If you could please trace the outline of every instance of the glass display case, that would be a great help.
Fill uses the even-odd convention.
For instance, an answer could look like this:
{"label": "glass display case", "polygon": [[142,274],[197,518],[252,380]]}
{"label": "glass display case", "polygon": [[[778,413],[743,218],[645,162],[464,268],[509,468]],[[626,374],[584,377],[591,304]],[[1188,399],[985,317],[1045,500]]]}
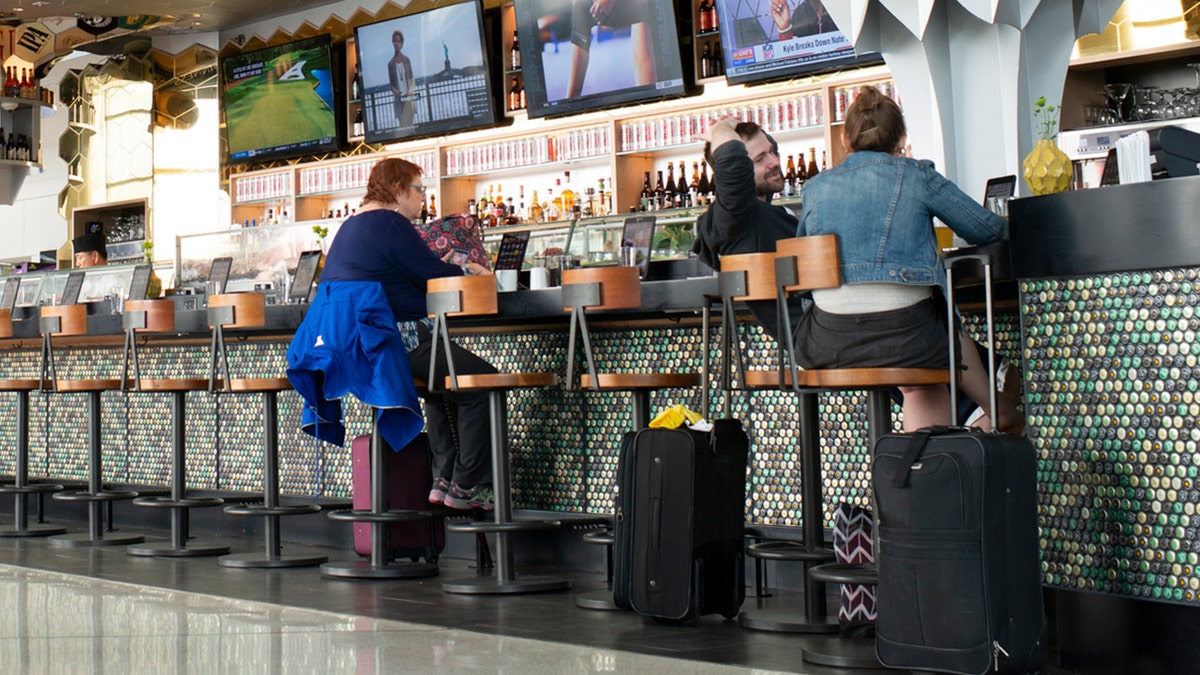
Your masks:
{"label": "glass display case", "polygon": [[[233,259],[225,288],[229,292],[278,289],[282,292],[294,271],[301,254],[309,250],[325,250],[343,221],[337,219],[233,229],[200,234],[177,236],[176,241],[176,288],[190,288],[197,292],[204,291],[213,259],[227,257]],[[324,236],[318,235],[317,228],[324,232]]]}
{"label": "glass display case", "polygon": [[[0,289],[6,288],[8,278],[19,278],[20,282],[16,289],[14,308],[47,306],[59,303],[70,273],[77,270],[65,269],[24,273],[0,278]],[[116,299],[118,304],[127,297],[136,264],[123,265],[111,265],[87,268],[78,299],[79,303],[90,303]],[[0,305],[7,305],[8,298],[0,298]]]}

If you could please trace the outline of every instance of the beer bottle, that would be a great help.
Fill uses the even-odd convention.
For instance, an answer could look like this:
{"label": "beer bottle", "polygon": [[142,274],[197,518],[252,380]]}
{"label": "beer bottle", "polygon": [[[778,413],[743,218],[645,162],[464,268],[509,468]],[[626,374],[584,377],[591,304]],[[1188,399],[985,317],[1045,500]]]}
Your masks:
{"label": "beer bottle", "polygon": [[653,198],[653,194],[650,179],[650,171],[646,171],[644,174],[644,180],[641,195],[640,208],[642,211],[651,210],[650,205]]}
{"label": "beer bottle", "polygon": [[795,194],[796,180],[796,173],[793,155],[788,155],[786,166],[784,192],[784,196],[792,196]]}
{"label": "beer bottle", "polygon": [[668,161],[667,164],[667,177],[664,189],[664,201],[663,208],[671,208],[677,205],[678,196],[676,192],[676,182],[674,176],[674,165]]}
{"label": "beer bottle", "polygon": [[676,185],[676,192],[679,202],[679,206],[690,206],[688,197],[689,195],[688,184],[686,180],[686,167],[684,161],[680,160],[678,163],[679,174],[678,181]]}
{"label": "beer bottle", "polygon": [[513,71],[521,68],[521,58],[518,34],[516,30],[513,30],[512,43],[510,53],[510,67]]}
{"label": "beer bottle", "polygon": [[815,148],[810,147],[809,152],[809,161],[806,179],[810,179],[818,174],[820,170],[817,165]]}
{"label": "beer bottle", "polygon": [[661,210],[664,206],[666,193],[663,182],[663,171],[656,171],[657,175],[655,187],[654,189],[653,210]]}

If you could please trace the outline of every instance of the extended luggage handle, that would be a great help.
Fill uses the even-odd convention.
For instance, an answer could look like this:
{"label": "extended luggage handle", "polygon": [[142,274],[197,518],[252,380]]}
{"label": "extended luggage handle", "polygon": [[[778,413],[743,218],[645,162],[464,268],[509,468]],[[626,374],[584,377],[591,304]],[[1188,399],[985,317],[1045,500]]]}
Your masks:
{"label": "extended luggage handle", "polygon": [[956,309],[954,299],[953,268],[962,261],[975,261],[983,266],[984,274],[986,324],[988,347],[988,361],[987,365],[989,388],[988,410],[992,425],[992,431],[995,432],[998,424],[997,411],[996,368],[993,305],[992,271],[993,261],[991,253],[958,253],[945,256],[942,261],[946,271],[947,287],[946,291],[949,345],[951,420],[957,419],[957,395],[959,334],[955,326]]}

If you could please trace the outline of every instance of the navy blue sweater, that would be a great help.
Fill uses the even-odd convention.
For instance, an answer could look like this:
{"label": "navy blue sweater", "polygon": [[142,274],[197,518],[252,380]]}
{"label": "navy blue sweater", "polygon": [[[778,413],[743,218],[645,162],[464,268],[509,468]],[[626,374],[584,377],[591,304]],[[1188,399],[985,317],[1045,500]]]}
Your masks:
{"label": "navy blue sweater", "polygon": [[328,253],[319,281],[376,281],[380,283],[397,321],[419,319],[426,316],[426,282],[430,279],[464,274],[459,267],[442,261],[431,251],[408,219],[392,211],[380,209],[354,215],[345,221],[338,231]]}

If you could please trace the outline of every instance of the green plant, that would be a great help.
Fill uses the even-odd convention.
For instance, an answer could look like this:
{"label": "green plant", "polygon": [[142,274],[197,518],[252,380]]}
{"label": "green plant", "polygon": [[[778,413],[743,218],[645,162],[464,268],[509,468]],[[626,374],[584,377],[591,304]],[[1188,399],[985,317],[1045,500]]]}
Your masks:
{"label": "green plant", "polygon": [[153,250],[154,246],[153,242],[149,240],[144,240],[141,246],[146,263],[153,263]]}
{"label": "green plant", "polygon": [[322,241],[326,238],[329,233],[329,228],[318,225],[313,225],[312,230],[317,237]]}
{"label": "green plant", "polygon": [[690,223],[674,223],[663,226],[655,235],[651,247],[656,250],[667,248],[674,250],[690,250],[694,237]]}
{"label": "green plant", "polygon": [[1059,110],[1059,106],[1048,104],[1045,96],[1042,96],[1034,102],[1034,114],[1038,137],[1039,139],[1050,140],[1054,139],[1057,135],[1057,119]]}

